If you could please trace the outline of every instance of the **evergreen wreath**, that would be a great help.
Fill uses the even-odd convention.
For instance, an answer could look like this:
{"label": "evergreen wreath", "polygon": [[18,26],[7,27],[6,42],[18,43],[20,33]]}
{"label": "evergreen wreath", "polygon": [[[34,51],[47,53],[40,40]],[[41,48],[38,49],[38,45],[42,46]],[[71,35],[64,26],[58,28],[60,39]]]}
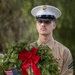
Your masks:
{"label": "evergreen wreath", "polygon": [[[4,58],[1,60],[4,60],[0,63],[0,67],[2,71],[1,73],[4,75],[5,75],[4,72],[6,70],[10,70],[16,68],[17,68],[20,74],[21,75],[22,75],[21,71],[21,67],[23,62],[21,62],[18,58],[19,54],[22,50],[23,49],[27,51],[28,52],[30,52],[31,49],[29,44],[27,43],[29,42],[24,41],[23,42],[19,42],[14,46],[8,49],[8,53],[6,53],[4,54]],[[51,50],[50,49],[48,46],[44,45],[42,45],[38,46],[36,42],[36,47],[35,47],[38,51],[36,55],[40,56],[40,59],[37,65],[41,73],[41,75],[58,75],[59,73],[58,68],[58,64],[52,53],[47,53]],[[31,70],[30,68],[30,71],[31,75],[34,75]]]}

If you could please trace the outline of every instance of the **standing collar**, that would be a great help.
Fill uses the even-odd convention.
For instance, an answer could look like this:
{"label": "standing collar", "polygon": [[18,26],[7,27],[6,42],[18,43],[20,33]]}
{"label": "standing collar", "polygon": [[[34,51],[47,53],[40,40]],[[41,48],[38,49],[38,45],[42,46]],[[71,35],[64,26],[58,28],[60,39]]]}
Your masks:
{"label": "standing collar", "polygon": [[52,51],[54,43],[54,39],[52,38],[49,42],[45,44],[41,42],[42,41],[38,39],[37,42],[38,46],[42,44],[45,45],[47,45]]}

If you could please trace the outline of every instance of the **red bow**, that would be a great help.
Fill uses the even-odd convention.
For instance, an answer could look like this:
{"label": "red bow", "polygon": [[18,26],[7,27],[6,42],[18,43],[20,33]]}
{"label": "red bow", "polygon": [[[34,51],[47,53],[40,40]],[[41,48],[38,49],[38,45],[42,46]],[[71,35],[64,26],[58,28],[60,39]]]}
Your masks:
{"label": "red bow", "polygon": [[41,74],[37,66],[36,65],[38,62],[40,58],[40,56],[36,56],[35,54],[37,53],[37,49],[36,48],[32,48],[30,52],[28,52],[25,50],[23,48],[19,55],[19,58],[22,62],[23,60],[22,67],[22,74],[24,75],[28,75],[27,71],[25,70],[28,68],[29,64],[30,66],[33,71],[34,75],[41,75]]}

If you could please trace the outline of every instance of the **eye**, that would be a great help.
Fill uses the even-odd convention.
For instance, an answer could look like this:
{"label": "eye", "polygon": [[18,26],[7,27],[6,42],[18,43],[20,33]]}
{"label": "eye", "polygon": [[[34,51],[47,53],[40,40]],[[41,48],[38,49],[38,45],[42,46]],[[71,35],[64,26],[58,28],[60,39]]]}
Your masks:
{"label": "eye", "polygon": [[42,20],[38,20],[38,23],[42,23],[43,21]]}
{"label": "eye", "polygon": [[46,24],[50,24],[52,22],[50,21],[45,21]]}
{"label": "eye", "polygon": [[50,19],[49,21],[45,21],[40,20],[36,21],[41,24],[41,23],[50,24],[51,23]]}

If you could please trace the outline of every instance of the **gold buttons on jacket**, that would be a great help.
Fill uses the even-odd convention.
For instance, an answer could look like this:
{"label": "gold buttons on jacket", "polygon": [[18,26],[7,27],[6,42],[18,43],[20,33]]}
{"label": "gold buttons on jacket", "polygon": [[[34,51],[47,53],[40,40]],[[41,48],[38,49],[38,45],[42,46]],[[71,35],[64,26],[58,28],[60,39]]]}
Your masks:
{"label": "gold buttons on jacket", "polygon": [[59,72],[61,69],[59,65],[58,68]]}

